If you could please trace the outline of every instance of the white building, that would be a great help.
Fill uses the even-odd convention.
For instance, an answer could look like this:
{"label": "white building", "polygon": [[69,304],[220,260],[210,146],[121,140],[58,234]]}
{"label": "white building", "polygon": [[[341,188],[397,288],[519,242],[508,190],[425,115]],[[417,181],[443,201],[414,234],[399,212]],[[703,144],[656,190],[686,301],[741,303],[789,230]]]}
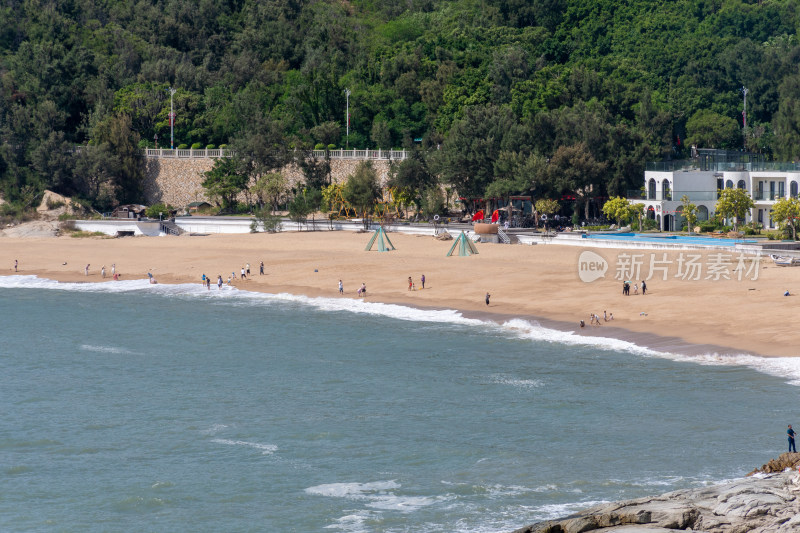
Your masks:
{"label": "white building", "polygon": [[691,160],[649,164],[644,176],[644,191],[629,191],[628,198],[631,202],[644,204],[645,216],[657,221],[659,228],[666,231],[680,230],[683,223],[681,215],[681,199],[685,194],[698,208],[698,222],[713,218],[719,189],[736,188],[748,190],[755,204],[746,218],[746,222],[755,221],[767,228],[776,228],[777,224],[770,217],[772,206],[779,198],[797,197],[800,186],[800,165],[793,163],[780,163],[759,161],[756,154],[747,154],[709,150],[700,150],[700,156]]}

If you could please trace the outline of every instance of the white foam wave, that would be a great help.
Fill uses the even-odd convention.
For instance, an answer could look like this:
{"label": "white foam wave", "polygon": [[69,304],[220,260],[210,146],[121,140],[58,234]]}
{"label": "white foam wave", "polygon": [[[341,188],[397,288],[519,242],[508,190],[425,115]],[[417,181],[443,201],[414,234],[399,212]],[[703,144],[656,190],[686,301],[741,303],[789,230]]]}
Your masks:
{"label": "white foam wave", "polygon": [[201,430],[200,433],[211,436],[215,435],[219,432],[229,427],[224,424],[215,424],[205,430]]}
{"label": "white foam wave", "polygon": [[490,378],[490,384],[506,385],[526,390],[539,388],[545,385],[544,380],[534,379],[521,379],[498,375],[492,375]]}
{"label": "white foam wave", "polygon": [[339,483],[325,484],[307,488],[304,491],[309,494],[331,497],[358,499],[362,499],[371,494],[378,493],[395,489],[400,488],[399,484],[393,480],[383,481],[365,483]]}
{"label": "white foam wave", "polygon": [[129,350],[123,348],[110,346],[102,346],[88,345],[84,344],[79,347],[83,350],[103,353],[122,354],[130,354],[134,353]]}
{"label": "white foam wave", "polygon": [[402,487],[394,480],[365,483],[338,483],[319,485],[305,489],[306,493],[321,496],[343,498],[363,502],[366,507],[374,509],[404,512],[412,512],[424,507],[449,499],[449,496],[418,496],[397,494],[396,491]]}
{"label": "white foam wave", "polygon": [[788,379],[790,384],[800,386],[800,357],[761,357],[746,355],[721,355],[714,353],[702,355],[688,355],[660,352],[626,341],[609,337],[586,335],[544,327],[537,323],[521,319],[512,319],[499,325],[493,322],[464,317],[459,311],[418,309],[406,306],[366,301],[362,299],[315,297],[282,293],[274,294],[244,291],[224,285],[221,291],[214,288],[210,291],[198,284],[150,285],[146,279],[136,280],[84,283],[63,283],[34,276],[0,276],[0,288],[30,288],[73,291],[118,293],[136,291],[159,294],[169,297],[206,298],[257,304],[292,303],[323,311],[346,312],[381,316],[402,320],[449,324],[485,328],[499,333],[536,341],[591,347],[611,351],[622,351],[648,357],[661,357],[683,362],[707,365],[744,366],[766,374]]}
{"label": "white foam wave", "polygon": [[611,503],[609,501],[603,500],[596,500],[594,501],[586,501],[544,505],[536,508],[534,514],[537,515],[537,521],[558,519],[576,512],[599,505]]}
{"label": "white foam wave", "polygon": [[212,439],[211,442],[234,446],[241,446],[250,447],[261,451],[263,455],[270,455],[279,449],[276,445],[259,443],[255,442],[237,440],[223,439]]}

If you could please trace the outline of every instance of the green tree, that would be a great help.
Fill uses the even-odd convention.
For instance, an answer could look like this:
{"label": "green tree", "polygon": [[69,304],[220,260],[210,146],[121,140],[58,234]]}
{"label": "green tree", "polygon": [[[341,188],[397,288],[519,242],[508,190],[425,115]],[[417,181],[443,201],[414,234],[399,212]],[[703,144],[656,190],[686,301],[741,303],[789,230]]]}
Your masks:
{"label": "green tree", "polygon": [[744,219],[748,210],[754,207],[754,201],[745,189],[731,188],[719,190],[719,195],[715,209],[718,214],[727,219],[733,218],[734,231],[737,227],[737,223],[739,219]]}
{"label": "green tree", "polygon": [[432,186],[423,190],[421,197],[421,212],[424,217],[429,220],[435,215],[440,215],[445,214],[444,195],[440,187],[436,186]]}
{"label": "green tree", "polygon": [[175,209],[174,207],[168,204],[162,203],[164,202],[159,202],[148,207],[145,211],[145,215],[149,218],[154,219],[163,217],[165,218],[169,218],[171,214]]}
{"label": "green tree", "polygon": [[560,146],[550,160],[548,168],[549,179],[560,193],[574,194],[576,197],[575,212],[573,216],[573,223],[581,202],[585,208],[584,217],[589,219],[589,206],[591,199],[599,193],[599,180],[608,165],[604,162],[597,161],[584,143],[579,143],[571,146]]}
{"label": "green tree", "polygon": [[703,148],[735,149],[742,146],[743,140],[742,133],[736,120],[707,109],[703,109],[696,112],[686,123],[687,137],[687,143],[696,145]]}
{"label": "green tree", "polygon": [[272,213],[270,209],[266,208],[262,208],[254,210],[254,218],[250,226],[251,232],[254,233],[261,231],[272,233],[280,232],[282,228],[280,216]]}
{"label": "green tree", "polygon": [[343,198],[355,208],[361,214],[365,229],[369,227],[368,215],[371,211],[376,201],[381,197],[381,193],[378,183],[377,173],[369,160],[359,163],[354,174],[349,176],[342,191]]}
{"label": "green tree", "polygon": [[289,215],[290,219],[298,224],[298,231],[302,225],[307,219],[308,214],[311,212],[311,208],[306,200],[305,189],[291,201],[288,206]]}
{"label": "green tree", "polygon": [[686,219],[688,232],[691,234],[696,223],[697,219],[697,211],[698,209],[696,205],[692,203],[690,199],[686,194],[681,197],[681,215]]}
{"label": "green tree", "polygon": [[466,197],[480,197],[495,178],[495,162],[504,148],[513,151],[514,146],[509,146],[514,139],[513,134],[517,129],[517,121],[509,109],[492,106],[477,106],[466,109],[464,118],[455,122],[450,130],[441,150],[436,153],[435,166],[443,182],[451,184],[456,187],[459,194]]}
{"label": "green tree", "polygon": [[560,205],[557,200],[552,199],[542,198],[537,200],[534,205],[536,217],[536,223],[538,224],[540,216],[545,215],[545,228],[547,228],[547,222],[552,216],[554,214],[559,211]]}
{"label": "green tree", "polygon": [[797,241],[797,227],[800,222],[800,200],[796,197],[781,198],[772,206],[771,215],[774,221],[778,221],[781,227],[790,227],[792,231],[792,239]]}
{"label": "green tree", "polygon": [[626,198],[618,197],[612,197],[607,201],[606,201],[602,208],[602,212],[607,218],[615,220],[618,227],[621,227],[622,222],[627,220],[630,215],[630,203]]}
{"label": "green tree", "polygon": [[288,191],[288,179],[280,172],[272,172],[259,176],[255,183],[250,189],[257,197],[262,207],[268,204],[271,210],[275,210],[281,197]]}
{"label": "green tree", "polygon": [[237,196],[245,190],[248,182],[248,176],[240,172],[236,160],[232,158],[218,158],[210,171],[205,172],[205,178],[202,185],[206,190],[209,197],[214,199],[220,203],[223,210],[231,210],[237,203]]}

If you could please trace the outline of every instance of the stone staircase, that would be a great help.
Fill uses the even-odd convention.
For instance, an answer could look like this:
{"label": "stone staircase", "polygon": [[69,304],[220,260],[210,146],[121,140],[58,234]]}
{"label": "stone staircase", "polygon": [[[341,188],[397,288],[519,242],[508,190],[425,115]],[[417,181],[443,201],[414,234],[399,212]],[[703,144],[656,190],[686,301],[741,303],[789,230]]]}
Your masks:
{"label": "stone staircase", "polygon": [[179,236],[185,233],[183,229],[173,222],[168,220],[160,221],[160,231],[165,234],[170,235],[174,235]]}

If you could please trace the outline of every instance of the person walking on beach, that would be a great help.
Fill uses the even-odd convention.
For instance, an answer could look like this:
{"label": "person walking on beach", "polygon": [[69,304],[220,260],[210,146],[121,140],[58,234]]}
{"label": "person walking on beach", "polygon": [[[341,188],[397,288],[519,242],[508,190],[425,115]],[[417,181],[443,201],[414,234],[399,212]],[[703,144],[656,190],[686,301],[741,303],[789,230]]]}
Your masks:
{"label": "person walking on beach", "polygon": [[17,272],[18,272],[18,260],[15,259],[14,266],[14,271]]}
{"label": "person walking on beach", "polygon": [[625,295],[627,294],[627,282],[622,281],[624,282],[623,283],[622,294]]}
{"label": "person walking on beach", "polygon": [[423,290],[425,287],[425,276],[426,275],[422,274],[421,279],[421,286]]}
{"label": "person walking on beach", "polygon": [[240,270],[241,276],[240,276],[242,280],[248,279],[246,277],[246,272],[245,267],[242,267]]}
{"label": "person walking on beach", "polygon": [[106,277],[106,269],[104,264],[101,268],[101,277],[104,278]]}
{"label": "person walking on beach", "polygon": [[491,297],[490,293],[487,292],[485,296],[485,302],[486,306],[489,306],[490,304],[490,297]]}
{"label": "person walking on beach", "polygon": [[235,271],[232,271],[230,279],[235,280],[236,280]]}
{"label": "person walking on beach", "polygon": [[633,288],[634,290],[634,295],[638,295],[638,284],[634,284]]}
{"label": "person walking on beach", "polygon": [[338,288],[339,294],[343,294],[343,283],[341,279],[340,279],[338,283]]}
{"label": "person walking on beach", "polygon": [[113,263],[111,269],[111,273],[112,277],[114,277],[116,273],[116,270],[115,263]]}
{"label": "person walking on beach", "polygon": [[408,279],[408,290],[411,291],[412,289],[412,284],[413,284],[411,276],[409,276]]}
{"label": "person walking on beach", "polygon": [[787,431],[789,448],[789,452],[795,452],[796,454],[795,437],[795,432],[792,428],[792,427],[791,423],[790,425],[789,423]]}
{"label": "person walking on beach", "polygon": [[604,310],[604,321],[606,322],[608,321],[607,314],[606,310]]}
{"label": "person walking on beach", "polygon": [[90,268],[90,264],[87,264],[85,268],[85,276],[88,276],[89,268]]}
{"label": "person walking on beach", "polygon": [[260,275],[264,275],[264,264],[262,260],[260,263]]}
{"label": "person walking on beach", "polygon": [[246,272],[249,277],[251,273],[250,270],[250,265],[248,262],[246,265]]}
{"label": "person walking on beach", "polygon": [[641,283],[642,295],[645,295],[647,287],[646,284],[647,283],[643,280]]}

